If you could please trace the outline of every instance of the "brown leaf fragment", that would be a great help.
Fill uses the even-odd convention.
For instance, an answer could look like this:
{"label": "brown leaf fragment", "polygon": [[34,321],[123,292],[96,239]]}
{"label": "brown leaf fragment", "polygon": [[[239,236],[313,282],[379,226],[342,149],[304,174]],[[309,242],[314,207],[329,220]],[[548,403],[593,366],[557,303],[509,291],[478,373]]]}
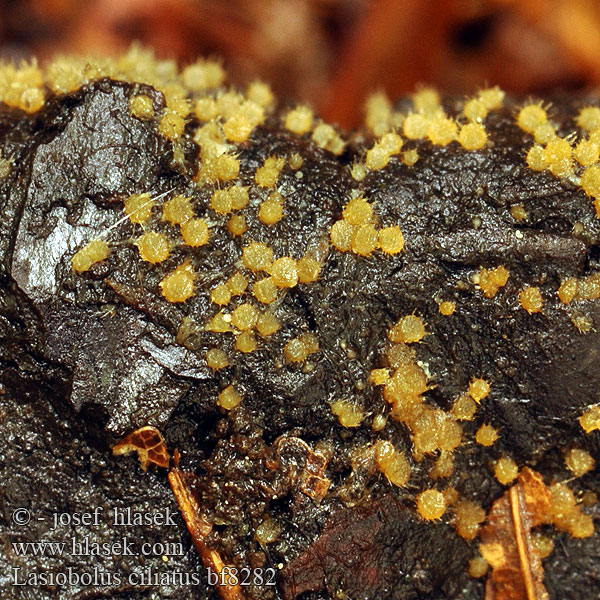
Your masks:
{"label": "brown leaf fragment", "polygon": [[175,449],[174,458],[174,465],[168,475],[169,482],[195,547],[205,567],[211,569],[220,576],[218,581],[224,584],[217,585],[217,591],[223,600],[244,600],[240,585],[229,583],[220,575],[225,565],[217,550],[208,548],[204,541],[206,537],[212,530],[212,525],[202,514],[198,503],[190,488],[188,480],[190,476],[179,468],[179,452]]}
{"label": "brown leaf fragment", "polygon": [[550,522],[550,494],[541,477],[537,472],[525,467],[521,472],[516,483],[500,498],[494,503],[489,513],[487,522],[481,533],[480,552],[493,569],[487,579],[485,600],[547,600],[549,596],[543,584],[544,573],[540,559],[534,548],[531,529],[539,525]]}
{"label": "brown leaf fragment", "polygon": [[146,471],[149,465],[153,464],[163,468],[169,468],[170,456],[167,450],[165,441],[159,430],[151,426],[146,426],[136,430],[122,438],[112,449],[114,456],[121,455],[137,452],[142,470]]}

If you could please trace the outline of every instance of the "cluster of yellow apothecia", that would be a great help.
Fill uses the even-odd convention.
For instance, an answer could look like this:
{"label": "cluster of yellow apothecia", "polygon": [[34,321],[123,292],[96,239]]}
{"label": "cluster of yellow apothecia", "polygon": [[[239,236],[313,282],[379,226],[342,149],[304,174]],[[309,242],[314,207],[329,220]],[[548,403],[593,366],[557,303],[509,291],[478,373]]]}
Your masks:
{"label": "cluster of yellow apothecia", "polygon": [[[278,184],[281,172],[288,168],[300,174],[304,159],[297,151],[289,156],[268,156],[255,172],[252,185],[239,185],[239,150],[273,111],[276,103],[268,85],[253,81],[244,92],[224,88],[225,72],[215,61],[200,61],[179,71],[174,61],[159,61],[148,51],[136,46],[118,59],[89,60],[63,57],[41,70],[36,63],[0,64],[0,101],[30,113],[41,109],[50,93],[68,93],[101,76],[150,85],[163,94],[166,107],[160,108],[150,96],[136,91],[130,98],[131,116],[154,125],[159,133],[171,142],[175,160],[183,158],[180,142],[188,124],[194,122],[193,138],[199,149],[198,169],[194,179],[198,187],[214,186],[203,218],[197,216],[194,196],[174,195],[161,202],[144,192],[123,199],[124,214],[140,230],[135,242],[140,261],[154,265],[167,261],[175,246],[187,248],[191,257],[210,250],[212,228],[221,226],[232,236],[242,239],[242,249],[234,272],[210,289],[210,299],[215,308],[202,327],[209,332],[234,335],[236,352],[251,353],[283,327],[271,307],[292,288],[317,281],[323,266],[322,253],[308,252],[303,256],[276,256],[268,244],[247,238],[247,210],[253,198],[262,197],[256,219],[267,229],[286,219],[286,198]],[[369,384],[381,387],[390,410],[370,417],[370,412],[351,399],[338,399],[330,408],[343,427],[369,426],[382,437],[367,449],[376,468],[395,486],[405,486],[411,478],[411,459],[383,437],[390,418],[407,427],[413,441],[412,461],[420,461],[427,455],[437,456],[429,474],[434,486],[419,493],[415,500],[418,513],[427,521],[439,520],[451,506],[456,532],[466,540],[475,539],[486,512],[470,499],[461,498],[453,487],[435,488],[454,471],[454,454],[464,442],[461,422],[473,420],[479,404],[490,395],[490,382],[476,375],[448,412],[432,407],[424,401],[432,377],[417,357],[416,347],[426,335],[425,322],[416,314],[402,316],[388,331],[387,367],[371,370]],[[415,141],[441,146],[457,144],[466,151],[488,151],[487,115],[503,106],[505,94],[498,87],[484,89],[465,101],[458,117],[448,115],[436,91],[425,87],[414,94],[409,111],[397,111],[383,94],[372,95],[366,105],[366,127],[375,139],[362,158],[347,168],[356,183],[397,160],[410,167],[420,160]],[[542,104],[529,103],[519,110],[516,123],[536,140],[527,154],[527,163],[533,170],[545,170],[579,185],[593,198],[600,216],[600,107],[582,109],[576,124],[588,134],[574,146],[573,136],[560,139]],[[332,224],[329,234],[332,249],[356,255],[356,260],[366,260],[379,250],[386,257],[403,252],[405,242],[400,223],[381,227],[372,203],[357,189],[351,190],[340,219]],[[282,128],[337,156],[343,153],[347,142],[335,127],[316,118],[309,106],[299,105],[281,115]],[[554,525],[580,538],[593,534],[593,524],[564,482],[552,487]],[[159,283],[159,291],[167,302],[183,303],[195,296],[197,275],[191,258],[174,267]],[[563,304],[600,298],[600,273],[564,281],[556,293]],[[282,350],[282,365],[307,364],[310,356],[320,351],[318,336],[306,332],[287,342]],[[110,243],[98,238],[81,248],[72,258],[74,272],[83,273],[110,256]],[[509,271],[503,266],[479,269],[471,278],[486,297],[491,299],[508,283]],[[590,454],[574,447],[565,457],[566,467],[579,478],[595,466]],[[511,458],[503,455],[493,464],[494,475],[502,485],[511,485],[520,470]],[[519,292],[519,304],[530,313],[541,312],[544,301],[538,288],[530,285]],[[225,410],[232,410],[244,400],[233,381],[220,392],[216,403]],[[232,358],[221,348],[209,348],[205,360],[210,369],[221,370],[232,364]],[[483,423],[474,436],[475,443],[491,447],[500,435],[491,424]],[[591,406],[579,420],[587,433],[600,429],[600,406]],[[440,314],[450,318],[458,307],[448,299],[438,304]],[[487,566],[479,556],[469,566],[474,577],[483,575]],[[513,205],[509,211],[517,223],[528,219],[523,205]],[[583,314],[573,321],[581,332],[589,331],[594,324]],[[551,552],[551,542],[539,537],[539,555]],[[9,161],[2,160],[0,178],[10,171]],[[160,231],[151,227],[161,220]]]}

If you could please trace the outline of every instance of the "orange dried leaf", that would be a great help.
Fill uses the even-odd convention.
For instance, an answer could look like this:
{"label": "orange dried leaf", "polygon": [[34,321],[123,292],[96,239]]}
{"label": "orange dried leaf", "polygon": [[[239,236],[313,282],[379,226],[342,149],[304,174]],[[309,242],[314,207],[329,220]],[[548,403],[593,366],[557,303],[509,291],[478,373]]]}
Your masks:
{"label": "orange dried leaf", "polygon": [[164,439],[159,430],[151,426],[146,426],[136,430],[122,438],[113,448],[113,456],[122,455],[137,452],[141,467],[145,472],[149,464],[153,464],[163,468],[169,468],[170,457],[168,453]]}
{"label": "orange dried leaf", "polygon": [[492,571],[487,580],[485,600],[547,600],[549,596],[543,584],[544,574],[540,559],[534,548],[531,533],[532,528],[550,521],[550,494],[539,473],[525,467],[519,475],[517,483],[495,502],[490,511],[487,523],[481,532],[480,552],[492,567]]}

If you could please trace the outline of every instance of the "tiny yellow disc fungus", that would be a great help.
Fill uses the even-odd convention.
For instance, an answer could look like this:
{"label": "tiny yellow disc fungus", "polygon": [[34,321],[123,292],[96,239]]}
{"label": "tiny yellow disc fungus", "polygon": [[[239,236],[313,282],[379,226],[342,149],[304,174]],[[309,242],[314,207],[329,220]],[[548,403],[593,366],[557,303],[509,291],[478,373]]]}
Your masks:
{"label": "tiny yellow disc fungus", "polygon": [[207,363],[210,368],[216,370],[220,370],[230,365],[230,361],[228,356],[223,350],[216,348],[212,348],[207,351],[206,358]]}
{"label": "tiny yellow disc fungus", "polygon": [[338,417],[338,419],[341,425],[348,428],[358,427],[364,418],[364,413],[362,409],[355,404],[347,400],[336,400],[331,406],[331,412]]}
{"label": "tiny yellow disc fungus", "polygon": [[224,284],[218,284],[211,292],[211,301],[216,304],[222,306],[228,304],[231,300],[231,292],[228,287]]}
{"label": "tiny yellow disc fungus", "polygon": [[593,165],[586,168],[581,178],[581,187],[588,195],[594,198],[600,198],[600,165]]}
{"label": "tiny yellow disc fungus", "polygon": [[479,123],[469,123],[462,126],[458,136],[458,140],[461,146],[467,150],[477,150],[483,148],[486,144],[488,139],[485,127]]}
{"label": "tiny yellow disc fungus", "polygon": [[263,337],[267,337],[276,333],[281,327],[280,321],[276,318],[274,314],[268,311],[266,311],[260,315],[257,321],[256,328],[257,332]]}
{"label": "tiny yellow disc fungus", "polygon": [[252,329],[256,324],[259,314],[257,309],[251,303],[244,303],[235,308],[231,315],[233,325],[242,331]]}
{"label": "tiny yellow disc fungus", "polygon": [[520,292],[519,299],[521,306],[530,314],[541,312],[543,305],[543,299],[538,287],[526,287]]}
{"label": "tiny yellow disc fungus", "polygon": [[227,229],[232,235],[237,236],[243,235],[247,229],[246,218],[242,215],[232,215],[229,219],[227,223]]}
{"label": "tiny yellow disc fungus", "polygon": [[428,124],[427,129],[427,135],[430,141],[435,145],[444,146],[449,144],[457,138],[457,124],[453,119],[443,116],[434,117]]}
{"label": "tiny yellow disc fungus", "polygon": [[170,302],[176,303],[185,301],[194,294],[194,284],[195,274],[192,265],[188,263],[185,263],[180,265],[171,273],[162,280],[159,285],[163,296]]}
{"label": "tiny yellow disc fungus", "polygon": [[455,312],[456,306],[454,302],[450,301],[444,301],[440,303],[438,308],[440,313],[441,314],[445,316],[449,316],[453,314]]}
{"label": "tiny yellow disc fungus", "polygon": [[476,556],[469,561],[469,565],[468,570],[470,576],[474,578],[480,578],[486,575],[488,568],[488,564],[486,560],[481,556]]}
{"label": "tiny yellow disc fungus", "polygon": [[93,240],[77,252],[72,259],[72,269],[79,273],[84,272],[89,270],[93,264],[105,260],[109,254],[109,248],[107,242],[100,240]]}
{"label": "tiny yellow disc fungus", "polygon": [[194,216],[194,211],[191,203],[191,199],[183,196],[176,196],[165,202],[163,206],[163,213],[162,218],[172,224],[183,224]]}
{"label": "tiny yellow disc fungus", "polygon": [[234,408],[240,404],[243,399],[241,395],[236,391],[233,385],[229,385],[219,393],[218,398],[217,404],[222,408],[226,410],[230,410]]}
{"label": "tiny yellow disc fungus", "polygon": [[270,247],[260,242],[252,242],[244,247],[242,253],[242,259],[245,266],[252,271],[256,272],[266,270],[273,264],[273,253]]}
{"label": "tiny yellow disc fungus", "polygon": [[385,254],[396,254],[400,252],[404,249],[404,237],[399,227],[395,226],[379,229],[378,238],[379,247]]}
{"label": "tiny yellow disc fungus", "polygon": [[526,160],[528,167],[535,171],[541,171],[545,169],[549,166],[547,161],[545,152],[543,147],[538,145],[533,145],[529,150],[527,154]]}
{"label": "tiny yellow disc fungus", "polygon": [[529,133],[533,134],[536,128],[547,120],[547,116],[546,111],[542,108],[541,104],[528,104],[519,111],[517,122],[520,128]]}
{"label": "tiny yellow disc fungus", "polygon": [[152,119],[154,116],[154,109],[152,100],[149,96],[142,94],[131,97],[130,102],[130,109],[132,115],[139,119]]}
{"label": "tiny yellow disc fungus", "polygon": [[588,140],[583,140],[578,143],[573,152],[574,158],[583,166],[589,166],[598,162],[600,155],[600,146],[595,142]]}
{"label": "tiny yellow disc fungus", "polygon": [[287,113],[285,120],[285,128],[298,135],[302,135],[310,131],[313,121],[313,112],[308,106],[300,106]]}
{"label": "tiny yellow disc fungus", "polygon": [[353,225],[357,225],[358,226],[371,223],[373,219],[373,209],[371,204],[363,197],[357,197],[350,200],[342,212],[342,216],[344,220]]}
{"label": "tiny yellow disc fungus", "polygon": [[248,284],[248,280],[239,272],[237,272],[229,278],[225,284],[230,291],[233,296],[242,295],[247,288]]}
{"label": "tiny yellow disc fungus", "polygon": [[276,260],[269,268],[269,272],[277,287],[282,288],[291,288],[297,285],[298,281],[298,274],[295,260],[288,256],[286,256]]}
{"label": "tiny yellow disc fungus", "polygon": [[451,412],[454,417],[459,420],[472,420],[477,410],[477,403],[469,395],[463,394],[454,403]]}
{"label": "tiny yellow disc fungus", "polygon": [[495,478],[503,485],[507,485],[513,481],[518,475],[518,467],[512,459],[508,457],[501,457],[496,463],[494,470]]}
{"label": "tiny yellow disc fungus", "polygon": [[330,232],[330,237],[332,245],[339,251],[350,251],[352,248],[352,240],[356,227],[343,219],[333,223]]}
{"label": "tiny yellow disc fungus", "polygon": [[479,530],[480,524],[485,520],[486,514],[484,510],[477,504],[471,500],[463,499],[458,503],[454,509],[455,515],[455,525],[457,532],[463,539],[470,540],[475,538]]}
{"label": "tiny yellow disc fungus", "polygon": [[594,468],[595,462],[591,455],[583,449],[573,448],[567,454],[565,458],[565,463],[569,470],[577,477],[581,477]]}
{"label": "tiny yellow disc fungus", "polygon": [[297,262],[297,266],[298,279],[300,283],[311,283],[317,281],[320,273],[321,267],[320,263],[314,258],[310,256],[304,256]]}
{"label": "tiny yellow disc fungus", "polygon": [[446,508],[445,498],[441,492],[434,489],[430,489],[422,492],[417,496],[417,510],[421,517],[426,520],[435,520],[439,519],[444,515]]}
{"label": "tiny yellow disc fungus", "polygon": [[277,192],[273,192],[268,198],[261,203],[258,213],[258,218],[264,225],[271,225],[275,224],[281,220],[283,216],[283,197]]}
{"label": "tiny yellow disc fungus", "polygon": [[170,251],[169,244],[167,238],[164,234],[156,232],[147,232],[138,238],[137,243],[139,253],[142,260],[154,264],[160,263],[168,258]]}
{"label": "tiny yellow disc fungus", "polygon": [[390,330],[388,333],[388,337],[392,342],[413,343],[421,341],[425,335],[425,328],[422,319],[415,315],[406,315],[400,319]]}
{"label": "tiny yellow disc fungus", "polygon": [[490,386],[488,382],[483,379],[479,378],[474,378],[469,385],[469,395],[478,403],[483,399],[487,397],[490,391]]}
{"label": "tiny yellow disc fungus", "polygon": [[254,295],[259,302],[267,304],[274,302],[277,298],[278,291],[279,289],[272,277],[267,277],[254,283],[253,290]]}
{"label": "tiny yellow disc fungus", "polygon": [[169,140],[176,140],[180,138],[184,131],[185,125],[185,121],[180,115],[173,111],[167,109],[160,120],[159,129],[159,133]]}
{"label": "tiny yellow disc fungus", "polygon": [[477,443],[483,446],[491,446],[498,438],[498,434],[495,428],[488,424],[483,424],[476,433],[476,439]]}
{"label": "tiny yellow disc fungus", "polygon": [[208,243],[210,235],[208,225],[204,219],[191,219],[180,225],[181,234],[185,244],[191,247],[198,247]]}
{"label": "tiny yellow disc fungus", "polygon": [[386,477],[391,483],[399,487],[405,486],[410,477],[411,469],[408,461],[402,452],[398,452],[390,442],[379,440],[375,445],[375,456],[378,468]]}
{"label": "tiny yellow disc fungus", "polygon": [[254,352],[257,348],[257,342],[254,333],[251,331],[244,331],[236,337],[235,348],[239,351],[245,353],[249,353]]}
{"label": "tiny yellow disc fungus", "polygon": [[148,193],[142,194],[134,194],[128,197],[124,202],[124,210],[129,219],[132,223],[143,224],[150,218],[153,205],[154,205]]}
{"label": "tiny yellow disc fungus", "polygon": [[583,129],[589,132],[597,130],[600,128],[600,108],[595,106],[589,106],[581,109],[577,118],[577,125]]}
{"label": "tiny yellow disc fungus", "polygon": [[583,413],[579,419],[579,423],[586,433],[589,433],[595,430],[600,429],[600,405],[590,407],[585,413]]}
{"label": "tiny yellow disc fungus", "polygon": [[363,256],[368,256],[378,247],[378,233],[374,226],[369,224],[358,226],[352,237],[351,248],[353,253]]}

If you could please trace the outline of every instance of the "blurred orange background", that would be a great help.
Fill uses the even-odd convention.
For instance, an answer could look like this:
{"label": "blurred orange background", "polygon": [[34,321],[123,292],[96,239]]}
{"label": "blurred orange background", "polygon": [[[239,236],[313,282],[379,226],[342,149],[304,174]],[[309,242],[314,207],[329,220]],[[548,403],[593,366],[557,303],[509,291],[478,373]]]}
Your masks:
{"label": "blurred orange background", "polygon": [[0,56],[18,60],[36,55],[43,61],[58,53],[114,54],[127,48],[135,39],[154,49],[160,57],[173,57],[184,63],[206,55],[223,57],[233,83],[244,83],[257,77],[269,82],[281,99],[310,102],[326,119],[351,128],[359,122],[365,95],[382,88],[393,98],[413,90],[418,83],[432,84],[448,93],[469,94],[484,84],[497,84],[509,92],[547,94],[558,88],[575,90],[597,86],[600,82],[600,0],[170,0],[0,0]]}

